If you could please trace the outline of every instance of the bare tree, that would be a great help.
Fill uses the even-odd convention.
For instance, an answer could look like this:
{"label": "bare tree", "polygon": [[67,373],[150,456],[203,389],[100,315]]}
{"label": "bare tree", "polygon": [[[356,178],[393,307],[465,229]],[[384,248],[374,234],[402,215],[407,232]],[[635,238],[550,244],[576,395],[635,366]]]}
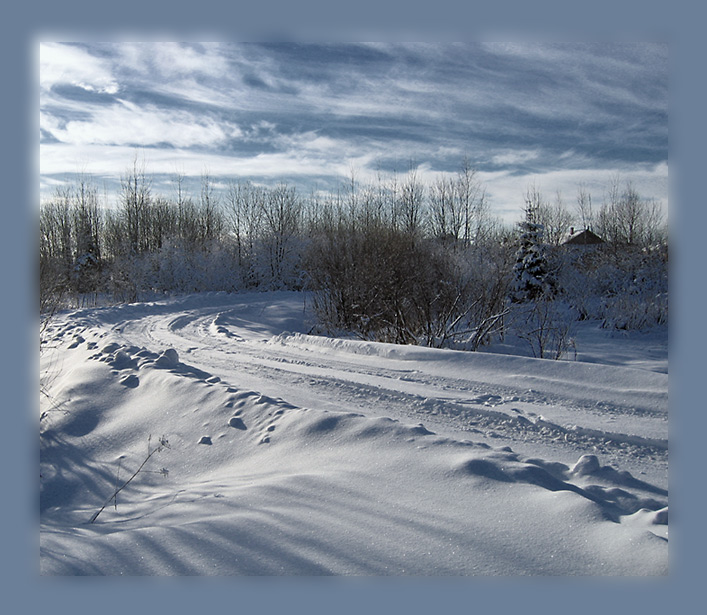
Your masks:
{"label": "bare tree", "polygon": [[422,186],[418,178],[416,169],[411,162],[410,169],[401,187],[400,194],[400,210],[402,218],[402,227],[406,233],[412,236],[418,235],[421,231],[424,221],[424,194]]}
{"label": "bare tree", "polygon": [[156,197],[152,202],[150,208],[150,233],[151,251],[158,251],[162,249],[166,242],[179,236],[178,215],[178,210],[175,204],[162,197]]}
{"label": "bare tree", "polygon": [[484,240],[488,230],[488,215],[485,191],[477,176],[477,172],[472,167],[468,157],[464,157],[461,168],[457,176],[456,191],[458,202],[458,219],[463,229],[462,238],[465,244],[478,243]]}
{"label": "bare tree", "polygon": [[40,238],[40,301],[42,305],[52,302],[59,295],[63,298],[72,297],[79,306],[86,294],[94,292],[98,286],[101,261],[102,223],[96,190],[89,177],[81,176],[75,186],[65,186],[57,190],[53,199],[40,208],[39,224]]}
{"label": "bare tree", "polygon": [[196,246],[200,239],[200,223],[198,209],[193,200],[186,189],[185,182],[185,178],[183,174],[178,173],[173,177],[174,188],[176,195],[176,235],[183,244],[192,248]]}
{"label": "bare tree", "polygon": [[71,192],[69,188],[62,188],[56,190],[53,200],[43,205],[40,211],[40,262],[43,266],[45,272],[50,272],[55,279],[55,283],[69,290],[73,260],[71,197]]}
{"label": "bare tree", "polygon": [[223,230],[224,223],[219,206],[219,199],[215,192],[212,180],[207,171],[202,175],[201,188],[200,208],[201,228],[201,236],[202,244],[206,244],[218,238]]}
{"label": "bare tree", "polygon": [[137,155],[135,155],[132,168],[121,177],[121,189],[119,201],[124,233],[127,243],[124,247],[130,254],[140,254],[149,250],[148,229],[148,209],[151,199],[151,182],[146,173],[144,160],[139,164]]}
{"label": "bare tree", "polygon": [[594,224],[594,218],[591,195],[584,184],[579,184],[578,189],[576,203],[577,212],[582,225],[583,229],[587,230],[591,230]]}
{"label": "bare tree", "polygon": [[556,246],[560,244],[572,225],[573,217],[565,205],[561,194],[558,190],[554,203],[550,203],[543,200],[541,196],[537,196],[539,204],[537,214],[538,223],[542,225],[543,229],[543,239],[546,244]]}
{"label": "bare tree", "polygon": [[600,210],[598,220],[598,229],[603,238],[616,245],[647,246],[655,243],[661,239],[664,234],[663,230],[664,218],[660,205],[656,200],[643,200],[629,180],[622,189],[619,176],[615,176],[609,185],[605,201]]}
{"label": "bare tree", "polygon": [[254,268],[257,245],[262,233],[263,215],[266,199],[266,191],[262,188],[256,187],[251,184],[232,181],[229,185],[225,196],[226,214],[230,231],[235,240],[237,259],[245,284],[249,286],[257,283],[257,273]]}
{"label": "bare tree", "polygon": [[430,208],[430,224],[432,235],[439,240],[456,244],[461,240],[464,230],[464,219],[461,213],[457,196],[457,187],[453,179],[446,177],[439,177],[432,185],[429,190],[428,197]]}
{"label": "bare tree", "polygon": [[43,323],[42,332],[55,311],[59,308],[69,290],[70,274],[71,236],[70,218],[68,204],[60,201],[53,201],[42,206],[39,215],[40,250],[39,255],[39,287],[40,313]]}
{"label": "bare tree", "polygon": [[300,228],[302,209],[302,203],[294,187],[289,187],[284,183],[266,192],[266,200],[262,202],[263,235],[262,239],[265,249],[266,265],[271,282],[277,285],[283,282],[294,273],[290,268],[286,271],[287,258],[292,255],[295,240]]}

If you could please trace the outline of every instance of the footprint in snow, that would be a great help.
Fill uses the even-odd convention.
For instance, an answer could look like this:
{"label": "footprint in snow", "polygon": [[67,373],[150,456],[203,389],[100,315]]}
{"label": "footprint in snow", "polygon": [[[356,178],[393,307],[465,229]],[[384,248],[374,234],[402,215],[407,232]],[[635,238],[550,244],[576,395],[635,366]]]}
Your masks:
{"label": "footprint in snow", "polygon": [[212,445],[212,441],[210,437],[208,436],[202,436],[198,442],[199,444]]}
{"label": "footprint in snow", "polygon": [[234,416],[228,421],[229,426],[242,430],[247,430],[247,428],[245,424],[241,418],[236,416]]}
{"label": "footprint in snow", "polygon": [[82,337],[78,335],[74,338],[74,342],[70,345],[68,347],[69,349],[73,349],[79,346],[79,345],[85,341],[83,337]]}
{"label": "footprint in snow", "polygon": [[139,384],[139,379],[135,374],[131,374],[124,377],[119,380],[120,384],[121,384],[129,388],[136,388]]}
{"label": "footprint in snow", "polygon": [[103,354],[113,354],[113,353],[121,348],[119,344],[114,342],[113,342],[106,345],[102,348],[100,352]]}

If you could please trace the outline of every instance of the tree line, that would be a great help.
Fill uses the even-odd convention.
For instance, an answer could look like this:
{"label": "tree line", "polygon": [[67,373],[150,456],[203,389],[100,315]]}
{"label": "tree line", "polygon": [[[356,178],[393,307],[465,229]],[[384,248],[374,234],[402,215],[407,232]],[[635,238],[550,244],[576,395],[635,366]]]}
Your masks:
{"label": "tree line", "polygon": [[[524,219],[515,228],[503,224],[491,213],[483,184],[466,159],[455,176],[445,175],[425,184],[413,168],[404,176],[361,184],[353,174],[334,194],[304,194],[284,182],[267,188],[234,179],[218,189],[208,174],[203,174],[198,196],[187,193],[183,176],[176,176],[171,197],[155,194],[150,176],[136,160],[121,178],[116,208],[103,208],[91,178],[80,178],[72,185],[58,189],[52,199],[40,207],[40,312],[44,314],[59,305],[88,305],[105,298],[118,302],[133,302],[155,294],[248,289],[309,289],[321,332],[354,334],[364,339],[475,349],[495,335],[504,335],[522,306],[565,302],[577,318],[605,318],[608,326],[640,327],[667,317],[667,302],[658,315],[619,323],[615,317],[620,303],[624,312],[631,296],[647,314],[667,285],[667,233],[658,203],[641,198],[631,184],[613,180],[600,207],[594,207],[590,193],[580,186],[572,210],[559,194],[550,202],[532,185],[525,196]],[[602,248],[578,252],[560,246],[570,227],[590,228],[607,241]],[[535,250],[533,267],[543,269],[545,291],[520,297],[519,280],[533,278],[528,252]]]}

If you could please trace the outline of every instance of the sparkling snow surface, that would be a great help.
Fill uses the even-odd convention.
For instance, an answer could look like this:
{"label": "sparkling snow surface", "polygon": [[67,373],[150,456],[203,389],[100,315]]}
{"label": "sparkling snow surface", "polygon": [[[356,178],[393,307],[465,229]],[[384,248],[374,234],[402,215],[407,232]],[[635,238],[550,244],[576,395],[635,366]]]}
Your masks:
{"label": "sparkling snow surface", "polygon": [[[40,565],[45,575],[666,575],[668,570],[668,382],[667,333],[617,335],[583,322],[577,333],[577,361],[552,361],[508,354],[509,349],[471,353],[309,336],[313,321],[301,293],[210,294],[154,302],[61,313],[52,322],[41,358],[42,396]],[[155,453],[113,501],[109,497],[135,473],[163,436],[170,446]],[[93,524],[89,520],[108,502]]]}

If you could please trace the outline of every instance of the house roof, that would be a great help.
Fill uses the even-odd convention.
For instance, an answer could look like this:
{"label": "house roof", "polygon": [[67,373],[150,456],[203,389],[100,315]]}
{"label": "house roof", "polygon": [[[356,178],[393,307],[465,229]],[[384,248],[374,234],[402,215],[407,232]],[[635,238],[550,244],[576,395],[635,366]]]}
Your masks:
{"label": "house roof", "polygon": [[563,241],[563,245],[592,245],[604,243],[604,240],[590,230],[588,229],[576,232],[572,228],[567,238]]}

